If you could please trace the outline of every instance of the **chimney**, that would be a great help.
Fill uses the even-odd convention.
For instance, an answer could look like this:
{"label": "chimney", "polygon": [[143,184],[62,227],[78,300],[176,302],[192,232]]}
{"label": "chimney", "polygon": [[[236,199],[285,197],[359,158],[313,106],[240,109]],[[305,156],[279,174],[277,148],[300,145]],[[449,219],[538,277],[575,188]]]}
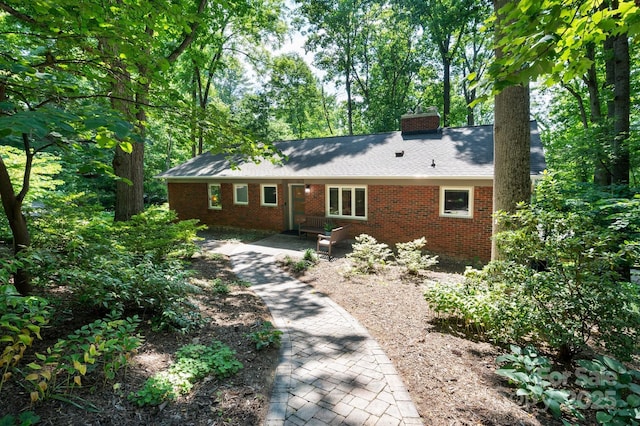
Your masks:
{"label": "chimney", "polygon": [[424,112],[419,111],[415,113],[405,114],[401,116],[401,131],[403,135],[430,133],[437,133],[440,128],[440,117],[436,107],[430,107]]}

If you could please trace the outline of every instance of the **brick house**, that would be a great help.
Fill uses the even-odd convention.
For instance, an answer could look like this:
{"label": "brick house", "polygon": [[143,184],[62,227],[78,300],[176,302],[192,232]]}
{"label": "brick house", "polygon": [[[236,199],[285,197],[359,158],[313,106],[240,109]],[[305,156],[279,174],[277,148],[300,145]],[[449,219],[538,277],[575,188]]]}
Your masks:
{"label": "brick house", "polygon": [[[202,154],[157,176],[167,181],[170,208],[176,211],[180,219],[196,218],[208,225],[279,231],[295,230],[299,219],[305,216],[322,216],[330,218],[337,225],[348,225],[351,238],[364,232],[392,246],[397,242],[406,242],[424,236],[427,240],[427,249],[434,253],[466,260],[489,260],[491,254],[493,154],[493,126],[477,126],[440,129],[438,113],[422,113],[402,116],[401,131],[377,134],[310,139],[280,142],[276,145],[286,157],[281,164],[242,162],[235,169],[223,155]],[[536,122],[531,122],[531,177],[538,176],[546,166]]]}

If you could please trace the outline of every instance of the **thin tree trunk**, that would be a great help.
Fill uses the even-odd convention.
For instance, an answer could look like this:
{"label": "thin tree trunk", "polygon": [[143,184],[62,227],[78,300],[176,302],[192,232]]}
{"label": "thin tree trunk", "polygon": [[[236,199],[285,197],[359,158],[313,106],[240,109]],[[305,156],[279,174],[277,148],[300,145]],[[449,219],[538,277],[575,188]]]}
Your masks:
{"label": "thin tree trunk", "polygon": [[[12,234],[13,242],[13,253],[15,257],[22,251],[30,246],[30,236],[27,225],[26,219],[22,212],[22,206],[23,200],[28,188],[24,186],[28,184],[31,167],[31,159],[27,153],[27,162],[25,166],[25,175],[23,187],[20,193],[16,195],[15,191],[10,179],[6,165],[0,156],[0,199],[1,197],[4,212],[8,220]],[[31,288],[29,275],[24,268],[18,268],[14,276],[14,285],[17,291],[22,295],[26,295],[30,293]],[[28,136],[23,135],[23,138]]]}
{"label": "thin tree trunk", "polygon": [[442,54],[442,60],[444,72],[443,73],[443,127],[448,127],[450,123],[451,97],[451,83],[450,78],[451,66],[451,62],[446,54]]}

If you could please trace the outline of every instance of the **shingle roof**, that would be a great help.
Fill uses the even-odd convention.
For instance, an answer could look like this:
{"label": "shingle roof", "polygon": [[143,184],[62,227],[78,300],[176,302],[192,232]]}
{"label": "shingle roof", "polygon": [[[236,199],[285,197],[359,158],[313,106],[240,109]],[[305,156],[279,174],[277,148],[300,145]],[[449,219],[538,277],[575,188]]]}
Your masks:
{"label": "shingle roof", "polygon": [[[222,155],[202,154],[157,176],[168,179],[185,178],[349,178],[357,179],[372,178],[493,178],[493,126],[487,125],[443,129],[437,133],[414,135],[403,135],[399,132],[366,135],[308,139],[275,143],[276,147],[289,157],[278,166],[268,161],[257,163],[239,161],[238,168],[231,169],[231,162]],[[542,172],[546,166],[536,121],[531,121],[531,176]],[[403,156],[397,156],[401,151]]]}

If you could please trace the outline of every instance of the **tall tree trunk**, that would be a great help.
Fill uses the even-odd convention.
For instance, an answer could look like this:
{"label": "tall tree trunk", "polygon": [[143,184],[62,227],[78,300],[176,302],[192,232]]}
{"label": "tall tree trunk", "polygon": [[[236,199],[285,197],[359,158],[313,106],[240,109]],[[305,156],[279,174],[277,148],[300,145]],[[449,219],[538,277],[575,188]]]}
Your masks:
{"label": "tall tree trunk", "polygon": [[630,172],[630,156],[628,142],[630,127],[630,68],[629,45],[627,34],[620,34],[615,37],[613,45],[614,77],[614,97],[613,102],[615,114],[614,117],[614,135],[612,143],[613,153],[612,168],[612,184],[628,185]]}
{"label": "tall tree trunk", "polygon": [[448,127],[450,123],[451,97],[451,82],[450,78],[451,66],[451,62],[446,53],[442,53],[443,73],[443,127]]}
{"label": "tall tree trunk", "polygon": [[[528,86],[517,85],[508,87],[495,96],[494,119],[494,168],[493,191],[493,212],[500,211],[514,212],[518,202],[529,202],[531,189],[530,166],[530,106]],[[494,241],[492,245],[492,259],[500,259],[502,256]],[[494,0],[494,9],[497,11],[509,2],[509,0]],[[499,18],[497,23],[496,36],[499,40],[501,32],[506,26]],[[494,221],[493,235],[503,230],[501,225]],[[500,58],[507,53],[496,48],[496,57]]]}
{"label": "tall tree trunk", "polygon": [[347,95],[347,105],[348,125],[348,129],[349,135],[353,135],[353,103],[351,91],[351,58],[350,47],[348,47],[347,58],[345,69],[345,87]]}

